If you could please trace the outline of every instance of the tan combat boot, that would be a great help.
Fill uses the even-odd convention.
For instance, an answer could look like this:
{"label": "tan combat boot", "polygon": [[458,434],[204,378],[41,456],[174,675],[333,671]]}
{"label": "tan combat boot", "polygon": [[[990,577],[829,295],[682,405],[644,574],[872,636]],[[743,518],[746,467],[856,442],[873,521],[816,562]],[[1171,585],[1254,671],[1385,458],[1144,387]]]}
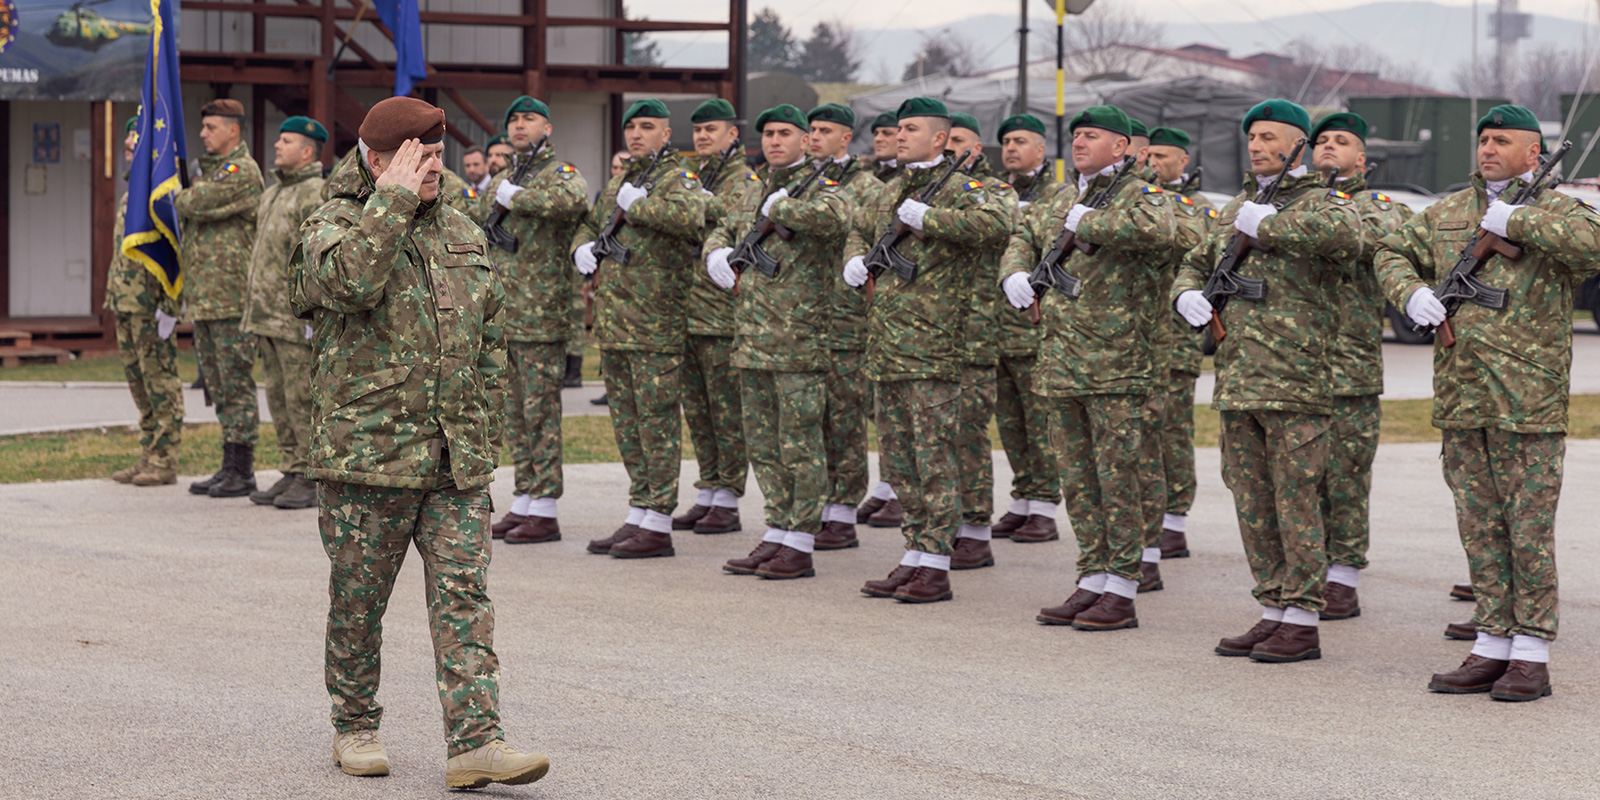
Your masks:
{"label": "tan combat boot", "polygon": [[174,460],[171,456],[157,454],[148,456],[139,471],[133,475],[130,481],[133,485],[143,487],[176,484],[176,473],[174,467]]}
{"label": "tan combat boot", "polygon": [[114,481],[120,483],[131,483],[134,477],[145,469],[149,460],[149,452],[141,453],[139,461],[135,464],[115,472],[111,476]]}
{"label": "tan combat boot", "polygon": [[502,740],[495,740],[481,747],[457,755],[448,759],[446,778],[448,788],[480,788],[492,783],[511,785],[523,785],[539,780],[547,773],[550,765],[548,758],[540,752],[523,753],[509,746]]}
{"label": "tan combat boot", "polygon": [[336,733],[333,746],[333,754],[334,760],[346,774],[357,776],[387,776],[390,771],[389,760],[384,747],[378,739],[378,732],[374,729],[365,729],[356,731]]}

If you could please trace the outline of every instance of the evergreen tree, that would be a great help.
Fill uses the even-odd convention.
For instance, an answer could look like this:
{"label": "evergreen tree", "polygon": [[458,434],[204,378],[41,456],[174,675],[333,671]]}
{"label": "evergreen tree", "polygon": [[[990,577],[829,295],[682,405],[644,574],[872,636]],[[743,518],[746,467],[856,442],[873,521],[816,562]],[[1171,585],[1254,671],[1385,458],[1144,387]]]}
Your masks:
{"label": "evergreen tree", "polygon": [[748,56],[748,72],[781,71],[779,72],[797,72],[800,49],[790,29],[783,24],[776,11],[769,6],[757,12],[749,27]]}
{"label": "evergreen tree", "polygon": [[816,25],[810,38],[802,45],[798,65],[799,74],[807,80],[814,82],[854,82],[860,67],[860,60],[854,56],[855,44],[853,33],[839,21],[825,22]]}

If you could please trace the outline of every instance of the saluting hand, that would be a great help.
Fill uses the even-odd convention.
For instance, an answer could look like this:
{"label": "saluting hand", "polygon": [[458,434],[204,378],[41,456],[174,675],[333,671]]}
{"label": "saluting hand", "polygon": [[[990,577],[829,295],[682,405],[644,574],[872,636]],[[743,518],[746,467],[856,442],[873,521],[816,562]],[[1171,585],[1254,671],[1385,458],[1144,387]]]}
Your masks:
{"label": "saluting hand", "polygon": [[437,156],[427,153],[419,139],[409,139],[402,143],[389,163],[374,183],[378,186],[399,186],[417,195],[430,173],[442,173],[443,165]]}

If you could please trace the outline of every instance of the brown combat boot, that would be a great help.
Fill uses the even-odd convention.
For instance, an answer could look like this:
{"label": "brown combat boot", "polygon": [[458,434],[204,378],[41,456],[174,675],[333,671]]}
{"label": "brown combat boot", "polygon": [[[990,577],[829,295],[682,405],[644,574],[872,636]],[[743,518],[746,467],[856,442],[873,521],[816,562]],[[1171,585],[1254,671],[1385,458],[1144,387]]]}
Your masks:
{"label": "brown combat boot", "polygon": [[781,546],[775,555],[764,561],[754,570],[754,574],[765,579],[781,580],[812,577],[816,576],[811,554],[786,546]]}
{"label": "brown combat boot", "polygon": [[638,526],[631,524],[624,524],[610,536],[590,541],[587,547],[588,552],[594,554],[609,554],[612,547],[630,538],[640,530]]}
{"label": "brown combat boot", "polygon": [[271,486],[265,489],[259,489],[249,494],[249,499],[253,504],[262,505],[274,505],[274,500],[283,493],[293,484],[298,473],[285,472],[280,479]]}
{"label": "brown combat boot", "polygon": [[1470,620],[1464,623],[1448,623],[1445,629],[1444,636],[1449,639],[1460,640],[1475,641],[1477,629],[1474,621]]}
{"label": "brown combat boot", "polygon": [[989,541],[957,536],[951,555],[951,570],[967,570],[993,566],[995,562]]}
{"label": "brown combat boot", "polygon": [[1340,620],[1360,616],[1361,612],[1356,588],[1333,582],[1328,582],[1324,592],[1325,607],[1320,613],[1320,619],[1327,620]]}
{"label": "brown combat boot", "polygon": [[1055,519],[1040,515],[1030,515],[1024,524],[1013,532],[1010,537],[1013,542],[1024,543],[1038,543],[1058,540],[1060,538]]}
{"label": "brown combat boot", "polygon": [[1544,663],[1512,660],[1507,663],[1505,673],[1494,682],[1489,696],[1495,700],[1514,702],[1523,702],[1532,701],[1553,694],[1549,679],[1548,664]]}
{"label": "brown combat boot", "polygon": [[113,473],[111,477],[115,482],[127,484],[132,482],[134,476],[143,471],[148,466],[149,458],[149,452],[144,452],[136,463]]}
{"label": "brown combat boot", "polygon": [[1137,628],[1139,625],[1133,600],[1111,592],[1105,592],[1088,608],[1075,614],[1071,624],[1074,629],[1089,631],[1103,631],[1127,628]]}
{"label": "brown combat boot", "polygon": [[1141,575],[1137,589],[1138,593],[1164,590],[1164,585],[1158,562],[1141,561]]}
{"label": "brown combat boot", "polygon": [[135,486],[144,487],[176,484],[176,472],[171,466],[157,466],[153,461],[141,471],[134,475],[130,483]]}
{"label": "brown combat boot", "polygon": [[858,547],[860,542],[856,534],[855,525],[850,523],[831,521],[824,524],[819,534],[815,538],[813,547],[817,550],[837,550]]}
{"label": "brown combat boot", "polygon": [[1187,558],[1191,555],[1186,542],[1186,533],[1163,528],[1159,543],[1162,559]]}
{"label": "brown combat boot", "polygon": [[561,541],[561,533],[558,520],[554,518],[535,516],[528,516],[522,523],[508,531],[504,537],[504,541],[508,544],[531,544]]}
{"label": "brown combat boot", "polygon": [[1475,591],[1471,584],[1457,584],[1452,586],[1449,594],[1452,599],[1470,602],[1475,602]]}
{"label": "brown combat boot", "polygon": [[909,566],[899,565],[883,580],[871,581],[866,582],[861,589],[862,593],[875,597],[893,597],[899,588],[910,581],[917,569]]}
{"label": "brown combat boot", "polygon": [[692,529],[695,534],[717,534],[741,531],[741,526],[738,509],[718,506],[713,506],[710,511],[695,522]]}
{"label": "brown combat boot", "polygon": [[686,512],[679,516],[673,516],[671,526],[673,530],[692,530],[696,523],[712,510],[710,506],[695,504]]}
{"label": "brown combat boot", "polygon": [[1442,693],[1459,694],[1482,693],[1490,692],[1494,683],[1504,675],[1510,662],[1469,654],[1459,667],[1453,671],[1433,675],[1428,687],[1432,691]]}
{"label": "brown combat boot", "polygon": [[529,517],[511,512],[507,512],[500,520],[493,523],[491,527],[491,534],[493,539],[501,539],[512,529],[524,522]]}
{"label": "brown combat boot", "polygon": [[272,505],[280,509],[303,509],[318,506],[317,483],[302,473],[296,475],[294,481],[281,493],[274,498]]}
{"label": "brown combat boot", "polygon": [[628,559],[663,557],[672,557],[675,553],[670,533],[639,529],[632,537],[612,545],[609,553],[612,557]]}
{"label": "brown combat boot", "polygon": [[1007,538],[1030,518],[1025,514],[1018,514],[1007,511],[991,528],[992,535],[999,538]]}
{"label": "brown combat boot", "polygon": [[1096,603],[1102,595],[1079,588],[1061,605],[1054,607],[1041,609],[1036,618],[1038,622],[1048,625],[1071,625],[1077,615],[1086,610]]}
{"label": "brown combat boot", "polygon": [[1233,657],[1249,656],[1256,645],[1268,639],[1282,623],[1261,618],[1251,629],[1241,636],[1224,638],[1214,650],[1218,655]]}
{"label": "brown combat boot", "polygon": [[782,547],[781,543],[762,541],[756,547],[747,557],[728,560],[721,568],[726,572],[737,575],[745,575],[754,574],[756,570],[762,563],[776,555]]}
{"label": "brown combat boot", "polygon": [[869,496],[856,510],[856,520],[857,524],[866,524],[871,516],[884,507],[887,501],[874,497]]}
{"label": "brown combat boot", "polygon": [[1249,656],[1252,660],[1269,663],[1284,663],[1320,659],[1319,633],[1317,627],[1285,623],[1279,623],[1278,627],[1266,639],[1259,643],[1250,651]]}
{"label": "brown combat boot", "polygon": [[894,599],[906,603],[929,603],[949,600],[953,599],[953,593],[951,589],[948,571],[929,567],[918,567],[908,581],[900,586],[893,594]]}
{"label": "brown combat boot", "polygon": [[902,508],[898,498],[889,500],[878,510],[870,516],[867,522],[869,527],[880,528],[896,528],[902,525],[904,516]]}

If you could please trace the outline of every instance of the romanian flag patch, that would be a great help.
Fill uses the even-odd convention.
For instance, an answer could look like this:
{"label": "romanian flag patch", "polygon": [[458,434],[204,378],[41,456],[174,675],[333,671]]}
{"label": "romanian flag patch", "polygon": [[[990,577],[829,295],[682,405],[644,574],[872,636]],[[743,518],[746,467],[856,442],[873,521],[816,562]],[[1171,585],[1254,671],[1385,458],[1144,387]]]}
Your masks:
{"label": "romanian flag patch", "polygon": [[240,167],[236,163],[229,162],[222,168],[224,172],[230,173],[236,173],[240,171]]}
{"label": "romanian flag patch", "polygon": [[461,193],[464,198],[471,199],[476,199],[479,195],[478,191],[475,188],[469,187],[462,190]]}
{"label": "romanian flag patch", "polygon": [[572,173],[576,172],[576,168],[569,164],[562,164],[558,169],[559,172],[566,173]]}
{"label": "romanian flag patch", "polygon": [[1349,200],[1351,196],[1348,194],[1335,189],[1330,189],[1327,196],[1342,200]]}
{"label": "romanian flag patch", "polygon": [[994,185],[998,188],[1007,189],[1011,189],[1012,187],[1009,183],[1003,182],[998,182]]}
{"label": "romanian flag patch", "polygon": [[758,181],[758,182],[762,179],[753,172],[751,173],[747,173],[747,179],[751,181]]}
{"label": "romanian flag patch", "polygon": [[970,191],[983,188],[983,183],[973,180],[963,184],[962,189],[966,191]]}
{"label": "romanian flag patch", "polygon": [[1180,194],[1178,200],[1180,202],[1186,205],[1194,205],[1193,201],[1189,198]]}
{"label": "romanian flag patch", "polygon": [[1371,192],[1371,197],[1374,201],[1383,202],[1393,202],[1391,198],[1380,192]]}
{"label": "romanian flag patch", "polygon": [[1205,211],[1206,216],[1211,219],[1215,219],[1218,215],[1216,210],[1208,207]]}
{"label": "romanian flag patch", "polygon": [[837,181],[824,177],[819,179],[818,184],[823,187],[835,187],[839,185]]}
{"label": "romanian flag patch", "polygon": [[1145,194],[1154,194],[1163,193],[1163,188],[1152,186],[1146,186],[1141,190]]}
{"label": "romanian flag patch", "polygon": [[688,171],[681,172],[681,177],[688,179],[697,179],[698,177],[696,173]]}

